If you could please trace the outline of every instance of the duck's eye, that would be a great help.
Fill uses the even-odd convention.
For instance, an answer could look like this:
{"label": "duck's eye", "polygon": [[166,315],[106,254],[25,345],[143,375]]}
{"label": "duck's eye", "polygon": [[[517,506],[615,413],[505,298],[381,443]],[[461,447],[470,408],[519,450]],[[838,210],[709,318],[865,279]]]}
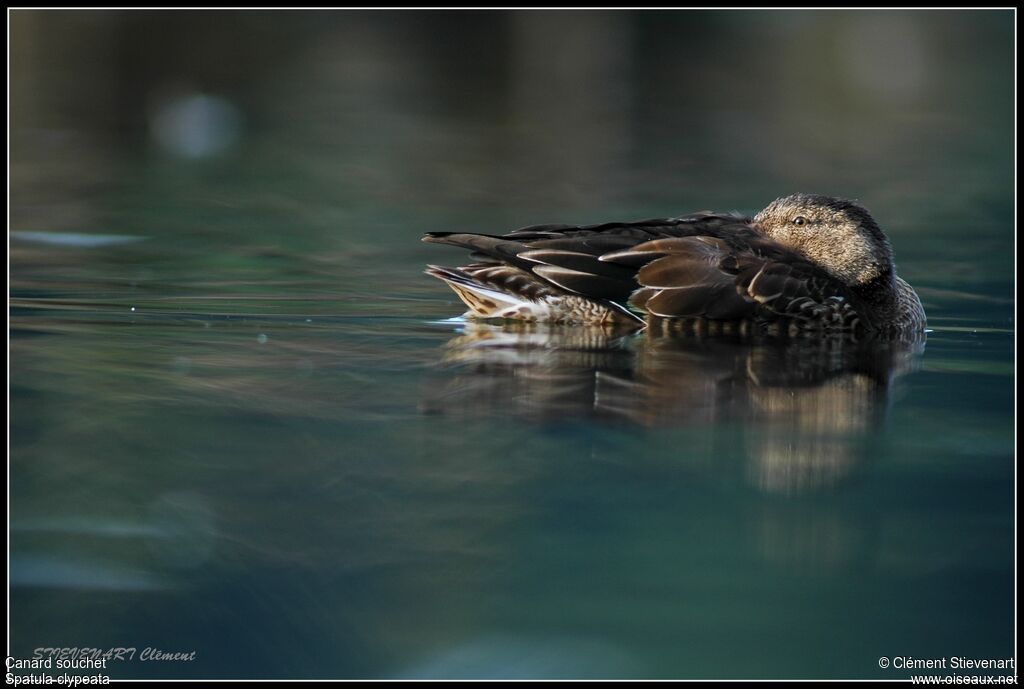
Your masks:
{"label": "duck's eye", "polygon": [[801,226],[807,224],[807,219],[803,216],[795,216],[792,221],[794,225]]}

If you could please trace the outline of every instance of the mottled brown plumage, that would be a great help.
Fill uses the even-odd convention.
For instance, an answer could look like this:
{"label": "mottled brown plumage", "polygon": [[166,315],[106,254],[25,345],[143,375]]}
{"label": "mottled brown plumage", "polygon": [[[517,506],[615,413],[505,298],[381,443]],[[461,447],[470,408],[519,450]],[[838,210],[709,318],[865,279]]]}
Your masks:
{"label": "mottled brown plumage", "polygon": [[423,240],[468,248],[477,262],[459,269],[431,266],[427,272],[447,282],[470,307],[470,316],[585,323],[643,323],[639,315],[655,318],[740,322],[747,328],[772,332],[863,332],[892,334],[922,331],[925,315],[913,289],[896,276],[889,242],[866,209],[853,202],[829,197],[798,194],[776,200],[753,218],[706,212],[675,218],[587,226],[545,225],[527,227],[501,236],[457,233],[429,233]]}

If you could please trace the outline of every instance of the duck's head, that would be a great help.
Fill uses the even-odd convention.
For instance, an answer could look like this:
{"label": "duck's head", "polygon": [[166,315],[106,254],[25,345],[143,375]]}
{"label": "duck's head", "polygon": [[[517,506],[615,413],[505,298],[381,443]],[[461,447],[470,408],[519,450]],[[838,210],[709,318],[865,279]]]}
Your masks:
{"label": "duck's head", "polygon": [[867,210],[853,201],[817,195],[796,194],[777,199],[755,216],[755,222],[762,233],[804,255],[825,269],[835,277],[851,287],[864,286],[879,278],[889,278],[893,273],[892,250],[888,240]]}

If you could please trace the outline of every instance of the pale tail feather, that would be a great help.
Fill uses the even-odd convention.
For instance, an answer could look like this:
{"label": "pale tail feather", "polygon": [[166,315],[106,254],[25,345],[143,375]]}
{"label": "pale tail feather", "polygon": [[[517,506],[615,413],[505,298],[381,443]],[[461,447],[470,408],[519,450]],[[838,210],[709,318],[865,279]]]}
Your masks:
{"label": "pale tail feather", "polygon": [[499,318],[542,319],[549,315],[549,305],[533,301],[483,285],[461,270],[452,268],[430,265],[425,272],[444,281],[469,308],[473,315],[482,318]]}

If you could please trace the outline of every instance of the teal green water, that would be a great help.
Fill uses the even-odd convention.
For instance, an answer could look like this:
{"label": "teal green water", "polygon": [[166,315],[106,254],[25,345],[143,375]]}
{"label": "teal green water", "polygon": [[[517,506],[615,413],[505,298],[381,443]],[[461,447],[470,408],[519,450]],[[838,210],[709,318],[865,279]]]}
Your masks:
{"label": "teal green water", "polygon": [[[159,22],[144,15],[13,21],[13,93],[11,140],[10,335],[10,653],[27,658],[39,647],[148,648],[196,654],[192,662],[136,660],[111,664],[113,677],[676,677],[903,678],[909,673],[879,669],[879,656],[1009,658],[1014,642],[1014,345],[1012,27],[1000,13],[851,15],[572,15],[579,56],[590,39],[627,46],[596,61],[563,61],[567,102],[533,98],[561,84],[530,57],[566,16],[432,15],[291,15],[274,22],[256,12],[238,26],[216,14],[208,21],[238,39],[227,53],[216,37],[197,38],[201,55],[244,54],[264,60],[243,75],[213,60],[180,67],[237,110],[235,128],[206,132],[225,147],[190,157],[162,140],[143,103],[168,77]],[[535,222],[587,222],[678,214],[706,207],[750,211],[795,190],[858,196],[893,239],[900,273],[920,290],[931,328],[923,347],[870,348],[672,339],[566,329],[521,331],[449,320],[463,310],[449,289],[421,273],[424,264],[459,261],[459,252],[418,242],[429,229],[500,231]],[[847,84],[828,78],[843,60],[807,61],[794,35],[840,46],[891,26],[917,37],[920,62],[899,61],[900,92],[855,60]],[[581,101],[573,75],[606,93],[631,88],[628,109]],[[762,43],[686,71],[706,47],[743,39]],[[78,97],[66,69],[80,63],[98,106]],[[81,62],[97,35],[120,39],[120,50]],[[776,39],[788,46],[765,65],[753,55]],[[679,31],[700,41],[670,52],[663,42]],[[195,28],[179,15],[169,33]]]}

